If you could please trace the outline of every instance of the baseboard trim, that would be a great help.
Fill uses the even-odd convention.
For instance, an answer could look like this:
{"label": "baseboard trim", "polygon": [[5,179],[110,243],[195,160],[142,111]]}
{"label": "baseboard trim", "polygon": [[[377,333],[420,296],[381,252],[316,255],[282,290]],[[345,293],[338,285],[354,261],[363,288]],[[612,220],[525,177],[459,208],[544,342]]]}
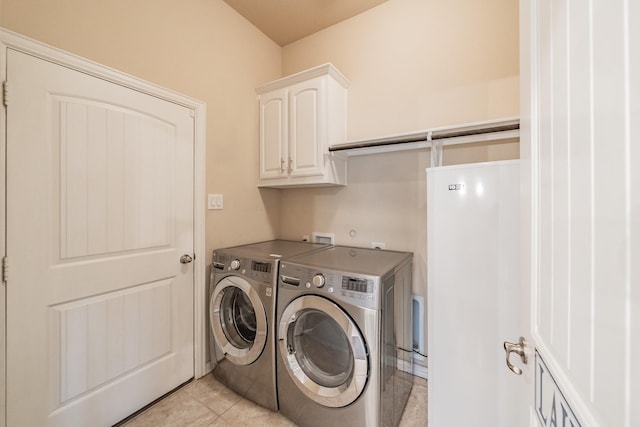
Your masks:
{"label": "baseboard trim", "polygon": [[413,369],[411,368],[411,364],[405,361],[399,360],[398,363],[398,368],[404,372],[408,372],[415,376],[422,377],[420,378],[428,379],[428,367],[413,363]]}

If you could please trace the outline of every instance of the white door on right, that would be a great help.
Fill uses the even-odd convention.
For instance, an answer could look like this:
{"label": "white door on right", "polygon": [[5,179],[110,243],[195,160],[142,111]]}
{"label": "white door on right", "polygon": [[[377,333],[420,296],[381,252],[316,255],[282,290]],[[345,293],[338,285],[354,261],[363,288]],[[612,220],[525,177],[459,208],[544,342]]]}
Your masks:
{"label": "white door on right", "polygon": [[522,420],[518,425],[544,426],[629,427],[640,425],[640,261],[640,5],[636,0],[521,0],[520,5],[521,23],[521,147],[523,188],[523,278],[525,293],[521,307],[530,358],[521,385]]}

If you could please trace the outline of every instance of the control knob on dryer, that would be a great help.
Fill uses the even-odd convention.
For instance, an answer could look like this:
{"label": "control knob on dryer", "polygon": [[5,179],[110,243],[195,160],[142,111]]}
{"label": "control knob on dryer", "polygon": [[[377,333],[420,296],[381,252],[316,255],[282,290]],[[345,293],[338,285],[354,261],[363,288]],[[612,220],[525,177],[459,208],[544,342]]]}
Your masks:
{"label": "control knob on dryer", "polygon": [[313,278],[313,285],[317,288],[322,288],[325,284],[325,277],[321,274],[316,274]]}
{"label": "control knob on dryer", "polygon": [[238,270],[240,267],[240,261],[237,259],[233,259],[230,264],[230,268],[233,270]]}

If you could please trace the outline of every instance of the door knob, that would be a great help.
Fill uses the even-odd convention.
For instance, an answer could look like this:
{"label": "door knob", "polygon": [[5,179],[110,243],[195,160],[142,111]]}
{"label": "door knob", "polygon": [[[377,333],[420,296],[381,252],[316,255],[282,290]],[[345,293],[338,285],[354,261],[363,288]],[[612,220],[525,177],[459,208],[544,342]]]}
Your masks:
{"label": "door knob", "polygon": [[180,257],[180,263],[185,264],[191,263],[193,260],[193,259],[190,255],[186,254],[185,254]]}
{"label": "door knob", "polygon": [[504,348],[506,352],[506,362],[507,366],[511,371],[517,375],[522,375],[522,370],[516,366],[512,365],[509,358],[511,353],[515,353],[519,355],[523,364],[527,364],[528,358],[526,352],[525,353],[526,343],[524,337],[520,337],[518,344],[508,342],[504,342]]}

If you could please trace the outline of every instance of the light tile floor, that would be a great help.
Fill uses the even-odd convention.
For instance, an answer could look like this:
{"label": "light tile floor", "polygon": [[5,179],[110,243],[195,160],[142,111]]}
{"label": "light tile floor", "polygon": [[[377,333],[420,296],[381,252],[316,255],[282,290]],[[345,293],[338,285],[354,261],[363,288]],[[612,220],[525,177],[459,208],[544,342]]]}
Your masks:
{"label": "light tile floor", "polygon": [[[262,407],[242,398],[217,381],[211,373],[200,379],[192,382],[163,399],[121,426],[126,427],[239,427],[243,426],[296,427],[292,422],[280,414]],[[413,388],[400,423],[400,427],[427,427],[427,381],[416,376]]]}

